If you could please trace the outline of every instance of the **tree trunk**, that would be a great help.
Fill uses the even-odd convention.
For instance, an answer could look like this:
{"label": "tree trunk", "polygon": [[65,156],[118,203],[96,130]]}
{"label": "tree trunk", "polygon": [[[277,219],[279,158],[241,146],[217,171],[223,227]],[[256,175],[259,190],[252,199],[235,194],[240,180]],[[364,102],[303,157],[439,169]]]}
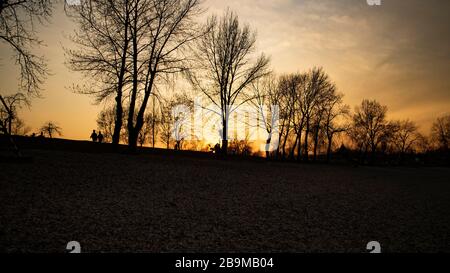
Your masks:
{"label": "tree trunk", "polygon": [[122,95],[120,91],[120,95],[118,92],[116,99],[116,117],[112,139],[112,143],[115,147],[116,146],[119,144],[120,140],[120,135],[123,124],[123,109],[121,99],[122,101]]}
{"label": "tree trunk", "polygon": [[137,125],[133,127],[134,121],[135,111],[138,88],[138,41],[136,36],[138,26],[137,28],[138,9],[135,7],[134,12],[133,28],[134,32],[132,36],[132,53],[133,51],[132,58],[133,65],[132,86],[132,91],[131,93],[128,117],[128,125],[127,123],[128,131],[128,146],[130,151],[135,151],[137,144],[137,129],[136,131]]}
{"label": "tree trunk", "polygon": [[135,152],[137,149],[137,145],[138,135],[137,130],[133,128],[132,130],[129,130],[128,145],[128,147],[131,152]]}
{"label": "tree trunk", "polygon": [[371,164],[374,164],[375,162],[375,158],[376,146],[378,146],[374,143],[372,143],[371,146],[371,160],[370,158]]}
{"label": "tree trunk", "polygon": [[152,148],[155,148],[155,118],[153,114],[152,125]]}
{"label": "tree trunk", "polygon": [[269,159],[270,155],[270,148],[271,138],[269,137],[266,141],[266,148],[265,146],[266,150],[265,152],[266,154],[266,158]]}
{"label": "tree trunk", "polygon": [[120,141],[120,134],[122,129],[123,123],[123,111],[122,100],[124,80],[126,67],[127,55],[127,51],[129,43],[128,31],[129,25],[130,16],[128,8],[129,4],[127,0],[125,3],[126,7],[126,16],[124,28],[125,28],[124,39],[124,45],[121,58],[121,64],[119,76],[118,81],[116,101],[116,117],[112,139],[112,144],[117,147]]}
{"label": "tree trunk", "polygon": [[223,122],[222,141],[222,155],[226,156],[228,151],[228,138],[227,129],[228,131],[227,124],[228,120],[229,119],[221,121]]}
{"label": "tree trunk", "polygon": [[317,153],[318,143],[319,127],[317,127],[315,128],[314,139],[314,144],[313,157],[313,161],[316,161],[317,159]]}
{"label": "tree trunk", "polygon": [[290,152],[289,157],[290,160],[294,160],[294,156],[296,145],[297,147],[298,139],[298,134],[296,134],[296,138]]}
{"label": "tree trunk", "polygon": [[302,144],[301,140],[302,136],[302,129],[301,129],[298,134],[299,142],[297,148],[297,161],[301,161],[302,151],[301,152],[302,148]]}
{"label": "tree trunk", "polygon": [[286,153],[286,146],[288,137],[289,135],[287,130],[282,147],[282,159],[284,160],[286,156],[285,157]]}
{"label": "tree trunk", "polygon": [[12,120],[11,113],[9,113],[8,124],[8,134],[12,135]]}
{"label": "tree trunk", "polygon": [[329,136],[328,139],[327,155],[327,162],[329,163],[331,160],[331,156],[332,140],[332,136]]}
{"label": "tree trunk", "polygon": [[304,158],[305,162],[308,162],[308,137],[310,128],[309,127],[309,119],[307,119],[306,124],[305,136],[304,147]]}
{"label": "tree trunk", "polygon": [[278,160],[280,157],[281,152],[280,151],[280,146],[283,133],[284,129],[284,120],[283,123],[279,132],[278,137],[278,144],[276,152],[276,159]]}

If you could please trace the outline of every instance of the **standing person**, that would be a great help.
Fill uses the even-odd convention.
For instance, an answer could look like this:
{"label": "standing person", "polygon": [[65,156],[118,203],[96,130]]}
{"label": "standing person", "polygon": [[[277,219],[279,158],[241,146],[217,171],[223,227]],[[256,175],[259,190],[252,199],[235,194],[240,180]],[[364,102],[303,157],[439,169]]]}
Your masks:
{"label": "standing person", "polygon": [[96,142],[98,137],[96,132],[94,129],[90,137],[94,143],[95,142]]}
{"label": "standing person", "polygon": [[104,138],[103,133],[102,135],[101,131],[99,131],[98,138],[98,142],[101,143],[102,143],[102,142]]}
{"label": "standing person", "polygon": [[220,154],[221,150],[220,149],[220,145],[218,142],[214,147],[214,153],[216,154]]}

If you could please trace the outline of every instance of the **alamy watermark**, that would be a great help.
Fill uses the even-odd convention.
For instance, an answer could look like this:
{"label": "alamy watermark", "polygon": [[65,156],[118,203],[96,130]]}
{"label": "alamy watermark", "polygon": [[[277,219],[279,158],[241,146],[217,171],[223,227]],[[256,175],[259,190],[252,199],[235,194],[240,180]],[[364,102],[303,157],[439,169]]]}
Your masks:
{"label": "alamy watermark", "polygon": [[[371,6],[380,6],[382,4],[382,0],[365,0],[368,5]],[[71,6],[80,5],[82,0],[64,0],[67,5]]]}
{"label": "alamy watermark", "polygon": [[214,104],[203,104],[203,97],[199,97],[194,100],[193,108],[185,105],[178,105],[172,108],[171,117],[173,122],[172,129],[172,138],[177,141],[202,140],[212,142],[219,142],[225,140],[232,140],[254,142],[258,141],[263,142],[259,150],[269,152],[274,151],[278,148],[279,140],[279,127],[280,113],[278,105],[260,105],[256,106],[252,105],[228,105],[225,110]]}
{"label": "alamy watermark", "polygon": [[366,3],[370,6],[380,6],[382,4],[382,0],[366,0]]}

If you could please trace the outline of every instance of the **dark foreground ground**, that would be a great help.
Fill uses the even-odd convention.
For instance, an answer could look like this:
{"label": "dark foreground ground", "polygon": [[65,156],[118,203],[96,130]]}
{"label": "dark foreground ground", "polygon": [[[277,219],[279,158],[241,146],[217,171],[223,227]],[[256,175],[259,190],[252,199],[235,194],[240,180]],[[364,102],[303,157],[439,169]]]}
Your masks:
{"label": "dark foreground ground", "polygon": [[380,242],[384,252],[450,252],[450,168],[379,168],[342,166],[304,165],[236,160],[226,161],[197,156],[157,153],[142,153],[138,155],[99,152],[63,151],[56,149],[24,149],[24,154],[33,158],[33,163],[0,161],[0,247],[2,252],[65,252],[67,241],[80,241],[83,252],[346,252],[366,252],[366,244],[373,239]]}

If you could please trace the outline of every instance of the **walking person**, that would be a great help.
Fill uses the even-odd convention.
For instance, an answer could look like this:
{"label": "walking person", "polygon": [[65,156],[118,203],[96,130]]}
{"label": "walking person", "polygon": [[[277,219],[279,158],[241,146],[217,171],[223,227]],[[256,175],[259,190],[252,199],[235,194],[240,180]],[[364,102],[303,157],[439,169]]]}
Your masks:
{"label": "walking person", "polygon": [[101,131],[99,131],[98,136],[98,142],[101,143],[102,143],[102,142],[104,138],[103,133],[102,135]]}
{"label": "walking person", "polygon": [[97,142],[98,135],[97,134],[95,130],[94,129],[90,137],[91,138],[93,142]]}

